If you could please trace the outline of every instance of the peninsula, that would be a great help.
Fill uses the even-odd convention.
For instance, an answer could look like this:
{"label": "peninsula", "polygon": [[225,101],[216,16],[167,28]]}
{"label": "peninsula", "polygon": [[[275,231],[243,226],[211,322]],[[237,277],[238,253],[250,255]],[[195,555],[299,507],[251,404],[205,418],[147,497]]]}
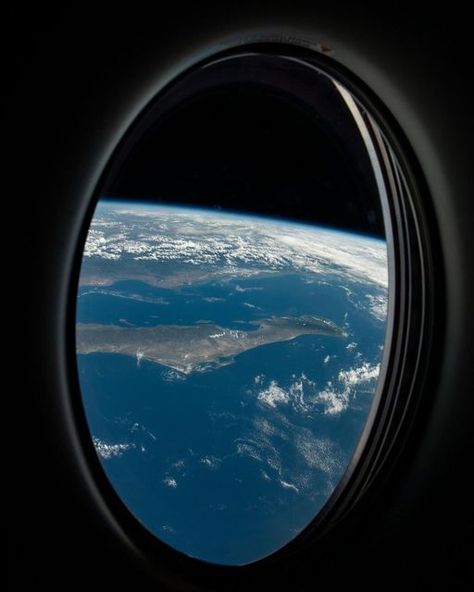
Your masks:
{"label": "peninsula", "polygon": [[302,335],[316,334],[340,337],[347,337],[346,333],[332,321],[307,315],[298,317],[287,316],[281,317],[272,316],[255,322],[257,329],[249,331],[224,328],[214,324],[198,324],[189,326],[177,325],[161,325],[153,327],[121,327],[113,325],[89,324],[76,324],[76,345],[78,354],[85,354],[101,352],[122,354],[136,357],[138,362],[144,359],[175,369],[185,374],[220,367],[231,363],[236,355],[263,345],[290,340]]}

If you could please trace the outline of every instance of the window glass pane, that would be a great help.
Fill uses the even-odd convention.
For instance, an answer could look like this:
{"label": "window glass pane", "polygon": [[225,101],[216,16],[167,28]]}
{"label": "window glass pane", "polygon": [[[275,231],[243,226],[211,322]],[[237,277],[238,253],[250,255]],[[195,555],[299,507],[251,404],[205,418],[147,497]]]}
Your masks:
{"label": "window glass pane", "polygon": [[78,373],[85,411],[93,443],[107,476],[128,508],[147,529],[176,549],[199,559],[224,564],[242,564],[258,560],[287,544],[310,523],[328,501],[350,465],[372,408],[381,369],[387,327],[388,263],[380,170],[362,114],[350,94],[328,77],[318,74],[321,103],[327,100],[334,119],[322,122],[285,94],[256,87],[215,89],[154,121],[115,168],[97,203],[85,244],[78,290],[76,336]]}

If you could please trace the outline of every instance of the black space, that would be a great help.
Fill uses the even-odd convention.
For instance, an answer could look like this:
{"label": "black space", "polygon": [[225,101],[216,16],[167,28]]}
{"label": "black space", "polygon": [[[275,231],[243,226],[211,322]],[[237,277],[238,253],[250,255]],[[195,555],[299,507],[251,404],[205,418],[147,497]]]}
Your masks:
{"label": "black space", "polygon": [[[381,237],[385,236],[380,201],[367,151],[350,113],[329,81],[323,76],[314,92],[316,97],[314,108],[289,95],[263,84],[226,84],[198,94],[181,102],[144,130],[143,135],[122,147],[126,154],[121,166],[113,167],[102,193],[110,197],[120,197],[248,212],[315,223]],[[318,110],[318,100],[326,105],[322,115]]]}

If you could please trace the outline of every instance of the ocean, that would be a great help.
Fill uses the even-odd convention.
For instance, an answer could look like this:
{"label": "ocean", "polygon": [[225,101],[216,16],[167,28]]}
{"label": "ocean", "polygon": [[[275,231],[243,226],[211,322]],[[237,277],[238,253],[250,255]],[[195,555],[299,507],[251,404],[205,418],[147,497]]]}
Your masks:
{"label": "ocean", "polygon": [[138,326],[211,322],[232,329],[255,330],[255,321],[273,315],[315,315],[329,319],[348,331],[348,338],[317,335],[303,335],[291,341],[270,344],[242,353],[231,364],[209,371],[185,375],[170,368],[135,357],[100,353],[77,356],[79,378],[89,429],[106,474],[128,508],[144,526],[167,543],[189,555],[220,563],[245,563],[266,555],[287,543],[317,515],[345,471],[364,426],[372,403],[384,339],[385,323],[368,313],[367,303],[373,287],[355,282],[349,286],[336,275],[323,278],[307,273],[236,279],[171,289],[156,288],[136,281],[120,281],[109,287],[80,287],[77,314],[77,322]]}

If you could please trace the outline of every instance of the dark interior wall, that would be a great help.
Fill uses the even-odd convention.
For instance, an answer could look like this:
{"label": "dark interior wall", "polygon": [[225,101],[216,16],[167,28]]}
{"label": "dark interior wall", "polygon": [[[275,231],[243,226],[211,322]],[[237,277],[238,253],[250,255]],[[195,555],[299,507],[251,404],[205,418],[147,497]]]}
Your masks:
{"label": "dark interior wall", "polygon": [[451,5],[415,13],[381,7],[380,13],[335,4],[331,7],[261,4],[259,8],[203,5],[174,15],[165,7],[156,7],[153,14],[132,8],[125,14],[59,8],[17,11],[7,22],[10,33],[8,61],[14,72],[8,87],[10,97],[8,154],[18,166],[9,195],[19,206],[22,230],[28,238],[22,267],[22,369],[15,377],[21,384],[6,393],[16,433],[6,449],[12,461],[8,485],[12,495],[5,509],[11,528],[4,539],[5,553],[12,554],[12,589],[24,590],[43,585],[51,590],[75,587],[120,590],[157,588],[95,510],[88,485],[81,479],[61,397],[65,387],[63,317],[71,252],[70,237],[77,233],[78,220],[87,208],[83,195],[91,191],[108,151],[163,76],[170,76],[207,48],[214,49],[223,39],[249,37],[260,27],[274,34],[303,35],[334,48],[334,56],[358,73],[389,106],[409,138],[426,172],[440,229],[447,284],[447,323],[439,376],[431,391],[431,405],[426,409],[424,427],[380,496],[373,500],[352,534],[341,538],[322,560],[310,559],[309,580],[299,582],[300,571],[279,579],[289,590],[340,585],[379,588],[386,585],[470,589],[472,504],[469,482],[472,445],[472,291],[474,287],[472,241],[472,97],[468,78],[471,64],[467,14]]}

